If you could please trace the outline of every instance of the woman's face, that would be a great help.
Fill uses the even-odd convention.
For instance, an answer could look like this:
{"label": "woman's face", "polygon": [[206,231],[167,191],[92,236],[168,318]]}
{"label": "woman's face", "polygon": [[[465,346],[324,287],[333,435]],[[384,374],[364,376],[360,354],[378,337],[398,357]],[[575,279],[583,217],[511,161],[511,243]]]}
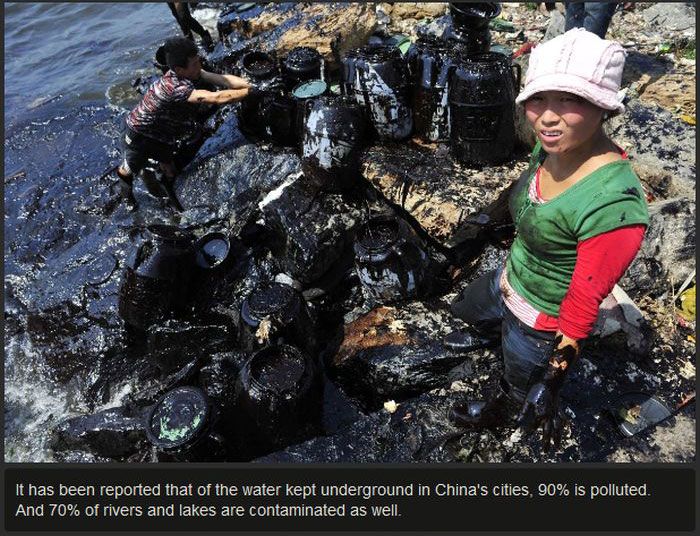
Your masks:
{"label": "woman's face", "polygon": [[524,105],[527,119],[532,126],[545,151],[550,154],[562,154],[577,148],[592,140],[598,133],[601,125],[604,111],[581,97],[570,93],[558,91],[543,91],[535,94],[526,101]]}

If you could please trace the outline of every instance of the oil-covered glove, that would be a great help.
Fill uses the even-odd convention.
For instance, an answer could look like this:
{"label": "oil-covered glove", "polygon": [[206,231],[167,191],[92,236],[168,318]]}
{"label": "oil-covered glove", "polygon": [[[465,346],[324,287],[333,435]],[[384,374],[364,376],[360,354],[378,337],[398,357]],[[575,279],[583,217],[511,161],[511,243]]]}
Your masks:
{"label": "oil-covered glove", "polygon": [[563,420],[559,409],[560,391],[568,371],[574,363],[578,356],[578,348],[572,345],[561,346],[562,336],[558,335],[554,340],[552,353],[546,370],[541,380],[530,387],[517,420],[518,425],[522,426],[528,435],[541,426],[543,430],[543,447],[546,453],[552,444],[556,449],[560,445],[563,426]]}

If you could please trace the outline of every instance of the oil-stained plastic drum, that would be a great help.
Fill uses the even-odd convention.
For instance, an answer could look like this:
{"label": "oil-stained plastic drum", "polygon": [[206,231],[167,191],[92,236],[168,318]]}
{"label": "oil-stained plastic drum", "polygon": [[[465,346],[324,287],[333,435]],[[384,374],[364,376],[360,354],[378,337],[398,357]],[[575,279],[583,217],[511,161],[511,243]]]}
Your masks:
{"label": "oil-stained plastic drum", "polygon": [[365,110],[378,137],[384,140],[403,140],[410,136],[413,129],[413,117],[411,107],[411,85],[407,62],[398,48],[386,46],[366,46],[349,52],[342,61],[341,86],[345,94],[352,95]]}
{"label": "oil-stained plastic drum", "polygon": [[418,238],[408,225],[392,217],[379,216],[371,219],[358,230],[354,243],[355,259],[355,270],[361,282],[364,294],[380,303],[389,303],[416,297],[422,291],[429,260]]}
{"label": "oil-stained plastic drum", "polygon": [[241,319],[239,331],[239,341],[241,348],[247,351],[254,351],[270,345],[286,343],[302,348],[313,355],[315,351],[313,327],[307,307],[302,295],[289,285],[274,282],[261,284],[248,296],[244,300],[241,307]]}
{"label": "oil-stained plastic drum", "polygon": [[407,58],[413,82],[413,99],[412,104],[415,130],[415,134],[422,139],[432,142],[449,141],[449,115],[448,98],[450,74],[457,62],[455,49],[444,40],[422,37],[407,51]]}
{"label": "oil-stained plastic drum", "polygon": [[458,66],[450,78],[449,105],[451,126],[450,131],[450,150],[453,158],[466,165],[491,165],[500,164],[509,160],[515,144],[515,111],[514,106],[516,90],[519,86],[520,68],[512,65],[509,58],[499,53],[486,53],[469,57]]}
{"label": "oil-stained plastic drum", "polygon": [[320,79],[324,79],[323,66],[323,59],[320,53],[316,49],[309,47],[296,47],[291,50],[287,56],[281,63],[281,68],[282,74],[286,87],[290,91],[305,81]]}
{"label": "oil-stained plastic drum", "polygon": [[241,416],[241,430],[249,433],[252,441],[256,442],[261,451],[269,451],[302,441],[319,430],[322,402],[321,386],[317,368],[313,359],[293,346],[281,345],[267,347],[255,353],[246,363],[241,371],[237,385],[237,406]]}
{"label": "oil-stained plastic drum", "polygon": [[351,189],[356,185],[359,173],[359,153],[364,144],[366,129],[366,120],[361,108],[351,96],[326,96],[307,101],[305,116],[306,120],[302,138],[302,168],[305,174],[318,189],[329,191],[338,191]]}
{"label": "oil-stained plastic drum", "polygon": [[144,331],[150,326],[161,321],[187,305],[189,297],[186,291],[190,281],[194,260],[192,235],[188,232],[173,226],[161,225],[152,225],[147,228],[147,238],[133,251],[128,260],[119,294],[118,311],[123,320],[131,326]]}

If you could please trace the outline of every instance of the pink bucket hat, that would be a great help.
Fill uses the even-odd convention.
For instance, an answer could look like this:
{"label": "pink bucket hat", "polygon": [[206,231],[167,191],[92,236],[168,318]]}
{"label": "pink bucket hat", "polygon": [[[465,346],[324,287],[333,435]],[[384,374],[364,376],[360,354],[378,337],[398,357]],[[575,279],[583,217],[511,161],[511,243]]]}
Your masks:
{"label": "pink bucket hat", "polygon": [[602,39],[596,35],[581,28],[575,28],[533,48],[523,90],[516,98],[516,103],[522,103],[536,93],[544,91],[562,91],[572,93],[584,98],[599,107],[608,110],[624,111],[624,106],[618,97],[626,53],[619,43]]}

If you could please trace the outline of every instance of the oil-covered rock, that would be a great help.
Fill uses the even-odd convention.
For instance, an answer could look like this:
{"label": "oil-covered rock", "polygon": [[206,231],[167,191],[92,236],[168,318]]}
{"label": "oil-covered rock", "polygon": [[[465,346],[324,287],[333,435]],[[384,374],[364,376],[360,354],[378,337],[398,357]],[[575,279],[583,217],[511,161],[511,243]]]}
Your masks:
{"label": "oil-covered rock", "polygon": [[495,224],[508,219],[506,202],[509,188],[517,177],[517,172],[526,166],[522,163],[513,165],[495,166],[480,170],[468,169],[452,162],[438,149],[410,144],[373,146],[362,154],[362,174],[388,201],[406,211],[432,239],[444,247],[452,249],[458,248],[481,235],[487,227],[477,218],[481,214],[487,215],[489,222]]}

